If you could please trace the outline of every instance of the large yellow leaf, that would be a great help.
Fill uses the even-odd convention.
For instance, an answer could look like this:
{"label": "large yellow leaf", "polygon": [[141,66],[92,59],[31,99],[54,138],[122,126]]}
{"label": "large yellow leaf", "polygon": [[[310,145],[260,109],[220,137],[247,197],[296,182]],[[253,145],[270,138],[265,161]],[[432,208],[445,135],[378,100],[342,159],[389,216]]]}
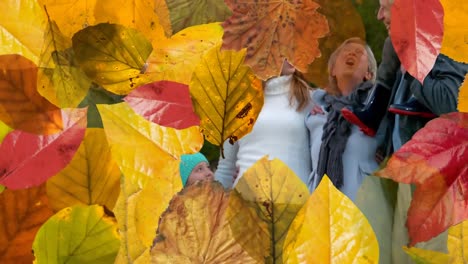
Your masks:
{"label": "large yellow leaf", "polygon": [[41,50],[41,45],[40,41],[43,37],[46,24],[46,17],[41,5],[40,6],[36,0],[2,0],[0,3],[0,9],[2,13],[0,17],[0,55],[7,54],[19,54],[27,58],[35,63],[37,63]]}
{"label": "large yellow leaf", "polygon": [[441,53],[445,54],[456,61],[461,62],[468,63],[468,28],[466,24],[468,20],[468,3],[464,0],[441,0],[444,10],[444,33],[442,42]]}
{"label": "large yellow leaf", "polygon": [[155,44],[153,44],[153,51],[147,61],[148,65],[147,72],[150,76],[151,80],[155,81],[162,80],[169,80],[185,84],[189,84],[194,70],[196,66],[201,60],[203,54],[221,40],[223,33],[222,27],[217,23],[213,23],[202,25],[189,27],[181,31],[169,38],[162,38]]}
{"label": "large yellow leaf", "polygon": [[201,148],[203,143],[203,137],[199,130],[199,126],[194,126],[181,130],[160,126],[147,120],[143,117],[138,115],[129,107],[127,103],[121,103],[112,105],[98,105],[98,109],[102,119],[104,127],[114,160],[117,162],[123,174],[130,178],[134,183],[138,182],[143,187],[149,178],[159,177],[173,183],[177,182],[181,183],[180,177],[173,177],[173,168],[177,169],[179,164],[177,160],[181,154],[198,152]]}
{"label": "large yellow leaf", "polygon": [[190,84],[190,91],[195,110],[200,118],[200,124],[203,133],[208,141],[215,145],[220,146],[225,140],[229,138],[231,143],[235,142],[246,134],[250,132],[263,105],[263,92],[261,80],[256,77],[248,66],[243,64],[246,52],[245,49],[239,52],[231,51],[220,51],[220,43],[207,52],[200,63],[196,68]]}
{"label": "large yellow leaf", "polygon": [[34,241],[33,246],[34,254],[36,258],[34,262],[38,264],[81,263],[88,263],[101,264],[112,263],[115,259],[120,242],[120,240],[117,230],[117,224],[114,218],[107,216],[104,211],[103,207],[96,205],[89,206],[77,205],[78,206],[68,207],[63,209],[50,218],[39,230]]}
{"label": "large yellow leaf", "polygon": [[302,209],[298,213],[291,226],[286,237],[284,255],[283,259],[285,263],[360,263],[378,263],[379,259],[379,252],[378,243],[372,228],[366,218],[352,202],[351,200],[338,190],[328,178],[324,176],[321,182]]}
{"label": "large yellow leaf", "polygon": [[45,185],[40,186],[27,189],[17,190],[11,190],[7,189],[0,194],[0,263],[32,263],[33,257],[31,250],[34,238],[38,229],[54,213],[48,207],[48,202],[46,194]]}
{"label": "large yellow leaf", "polygon": [[[235,237],[253,255],[262,254],[265,246],[261,244],[266,243],[268,251],[266,261],[268,263],[282,263],[283,253],[283,246],[287,231],[297,213],[307,200],[309,193],[308,188],[295,174],[288,166],[278,159],[270,160],[265,156],[259,160],[244,173],[234,190],[256,211],[261,223],[257,222],[251,222],[243,220],[243,218],[252,218],[243,214],[250,214],[249,210],[241,210],[236,217],[232,217],[231,224]],[[266,233],[258,240],[254,237],[245,242],[245,238],[260,230]],[[261,224],[266,224],[267,228],[265,229]]]}
{"label": "large yellow leaf", "polygon": [[88,92],[91,82],[82,70],[78,67],[74,53],[72,49],[72,43],[70,38],[63,36],[59,29],[54,21],[49,20],[47,29],[45,33],[43,49],[40,56],[39,65],[37,87],[38,92],[52,103],[61,108],[75,107],[81,102]]}
{"label": "large yellow leaf", "polygon": [[229,202],[229,196],[220,183],[216,182],[200,181],[195,184],[183,189],[183,191],[173,198],[167,211],[163,214],[154,246],[151,250],[151,257],[152,263],[169,263],[173,264],[192,263],[196,264],[209,263],[217,264],[242,263],[259,263],[251,257],[236,241],[233,236],[233,230],[230,229],[226,217],[225,212]]}
{"label": "large yellow leaf", "polygon": [[456,225],[449,228],[448,234],[448,238],[447,243],[449,254],[447,254],[440,252],[422,249],[414,247],[408,248],[405,247],[404,249],[412,258],[416,263],[454,263],[452,264],[461,263],[468,263],[468,220]]}
{"label": "large yellow leaf", "polygon": [[[169,10],[167,4],[165,0],[154,0],[154,9],[157,16],[159,18],[159,22],[164,31],[166,37],[170,37],[173,33],[170,17]],[[153,42],[153,46],[155,46],[156,42]]]}
{"label": "large yellow leaf", "polygon": [[119,194],[120,177],[121,173],[117,165],[111,156],[110,150],[103,129],[95,128],[89,128],[86,132],[85,137],[70,163],[59,173],[47,181],[47,193],[50,200],[51,207],[56,211],[77,204],[83,204],[88,205],[97,204],[105,206],[110,210],[112,210]]}
{"label": "large yellow leaf", "polygon": [[41,6],[45,5],[50,16],[56,21],[58,26],[66,37],[70,37],[78,31],[86,27],[101,23],[114,23],[129,27],[134,28],[141,32],[147,37],[151,39],[164,34],[163,28],[159,25],[159,21],[155,11],[155,3],[151,0],[82,0],[78,1],[74,0],[38,0]]}
{"label": "large yellow leaf", "polygon": [[[130,177],[123,176],[121,180],[121,191],[114,210],[119,225],[119,229],[122,239],[119,252],[115,264],[127,263],[144,264],[149,263],[150,259],[149,250],[156,235],[156,231],[159,223],[158,219],[167,207],[170,200],[182,187],[181,183],[172,183],[159,179],[153,179],[142,189],[127,179]],[[178,170],[174,168],[172,177],[178,177]]]}
{"label": "large yellow leaf", "polygon": [[366,35],[364,25],[360,15],[351,0],[315,0],[321,7],[320,12],[327,18],[330,30],[330,34],[319,40],[319,44],[321,56],[317,58],[308,66],[307,73],[305,73],[305,78],[314,84],[319,87],[326,87],[328,83],[328,76],[327,72],[328,64],[328,60],[333,51],[345,40],[351,37],[359,37],[364,40]]}
{"label": "large yellow leaf", "polygon": [[468,73],[465,77],[465,79],[460,88],[458,99],[458,111],[461,112],[468,112]]}
{"label": "large yellow leaf", "polygon": [[152,46],[148,39],[141,33],[131,28],[127,28],[121,25],[115,24],[102,23],[95,26],[90,26],[76,33],[72,39],[75,56],[83,71],[95,82],[101,85],[106,89],[117,94],[127,94],[138,86],[147,82],[142,73],[145,71],[145,63],[152,50]]}

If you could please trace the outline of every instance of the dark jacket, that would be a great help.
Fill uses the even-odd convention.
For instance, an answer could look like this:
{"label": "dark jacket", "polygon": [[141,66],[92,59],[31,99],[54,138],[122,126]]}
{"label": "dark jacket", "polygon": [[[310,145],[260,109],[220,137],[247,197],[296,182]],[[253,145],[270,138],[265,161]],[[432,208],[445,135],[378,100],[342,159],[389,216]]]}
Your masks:
{"label": "dark jacket", "polygon": [[[390,100],[390,104],[395,103],[395,95],[398,89],[403,89],[402,94],[402,102],[406,101],[410,98],[412,93],[416,99],[427,107],[434,113],[438,115],[457,111],[459,89],[468,71],[468,64],[458,63],[441,53],[437,58],[433,68],[429,73],[422,84],[408,73],[405,73],[403,84],[401,84],[402,80],[402,74],[399,70],[396,81],[393,87]],[[410,140],[413,135],[426,124],[430,120],[425,118],[400,115],[399,129],[401,142],[403,144]],[[392,133],[395,123],[395,114],[387,113],[379,129],[381,135],[380,142],[380,148],[387,157],[395,151],[392,140]]]}

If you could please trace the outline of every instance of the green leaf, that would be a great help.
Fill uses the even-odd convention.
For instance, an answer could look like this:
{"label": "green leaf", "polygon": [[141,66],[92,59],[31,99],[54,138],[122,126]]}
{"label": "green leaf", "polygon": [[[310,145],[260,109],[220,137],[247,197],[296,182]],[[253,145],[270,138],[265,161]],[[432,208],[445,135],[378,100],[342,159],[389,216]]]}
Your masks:
{"label": "green leaf", "polygon": [[88,27],[76,33],[72,39],[74,51],[79,64],[88,76],[91,79],[113,93],[120,94],[127,94],[141,84],[145,83],[142,72],[145,72],[145,63],[151,52],[152,48],[150,41],[141,33],[134,29],[115,24],[102,23],[95,26]]}
{"label": "green leaf", "polygon": [[33,249],[37,264],[74,263],[113,263],[115,259],[120,244],[120,240],[117,231],[117,225],[114,219],[105,215],[103,207],[96,205],[90,206],[77,206],[64,208],[49,219],[39,230],[33,244]]}

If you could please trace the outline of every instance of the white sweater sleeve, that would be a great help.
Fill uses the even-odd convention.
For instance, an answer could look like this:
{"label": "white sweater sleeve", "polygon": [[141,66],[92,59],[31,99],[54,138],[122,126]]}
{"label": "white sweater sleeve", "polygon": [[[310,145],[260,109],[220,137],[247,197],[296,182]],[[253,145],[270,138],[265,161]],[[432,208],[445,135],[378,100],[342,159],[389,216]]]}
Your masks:
{"label": "white sweater sleeve", "polygon": [[221,183],[224,187],[229,189],[233,187],[233,178],[236,171],[236,167],[237,155],[239,148],[238,142],[236,142],[232,145],[226,140],[223,145],[224,151],[224,159],[220,156],[218,166],[215,172],[215,179]]}

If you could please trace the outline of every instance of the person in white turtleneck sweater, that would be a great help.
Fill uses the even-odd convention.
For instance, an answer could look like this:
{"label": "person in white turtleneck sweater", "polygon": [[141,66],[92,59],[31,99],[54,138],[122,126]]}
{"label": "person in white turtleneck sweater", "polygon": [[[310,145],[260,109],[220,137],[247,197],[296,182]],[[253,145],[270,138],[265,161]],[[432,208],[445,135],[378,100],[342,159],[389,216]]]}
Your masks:
{"label": "person in white turtleneck sweater", "polygon": [[308,131],[304,122],[306,114],[311,110],[310,97],[311,89],[303,79],[295,71],[294,67],[285,60],[280,76],[268,80],[264,86],[264,104],[255,123],[251,132],[232,145],[227,140],[224,144],[224,152],[225,158],[220,158],[215,175],[215,179],[222,183],[225,188],[233,188],[246,170],[251,167],[254,163],[267,154],[270,160],[276,158],[284,162],[307,185],[311,171]]}

